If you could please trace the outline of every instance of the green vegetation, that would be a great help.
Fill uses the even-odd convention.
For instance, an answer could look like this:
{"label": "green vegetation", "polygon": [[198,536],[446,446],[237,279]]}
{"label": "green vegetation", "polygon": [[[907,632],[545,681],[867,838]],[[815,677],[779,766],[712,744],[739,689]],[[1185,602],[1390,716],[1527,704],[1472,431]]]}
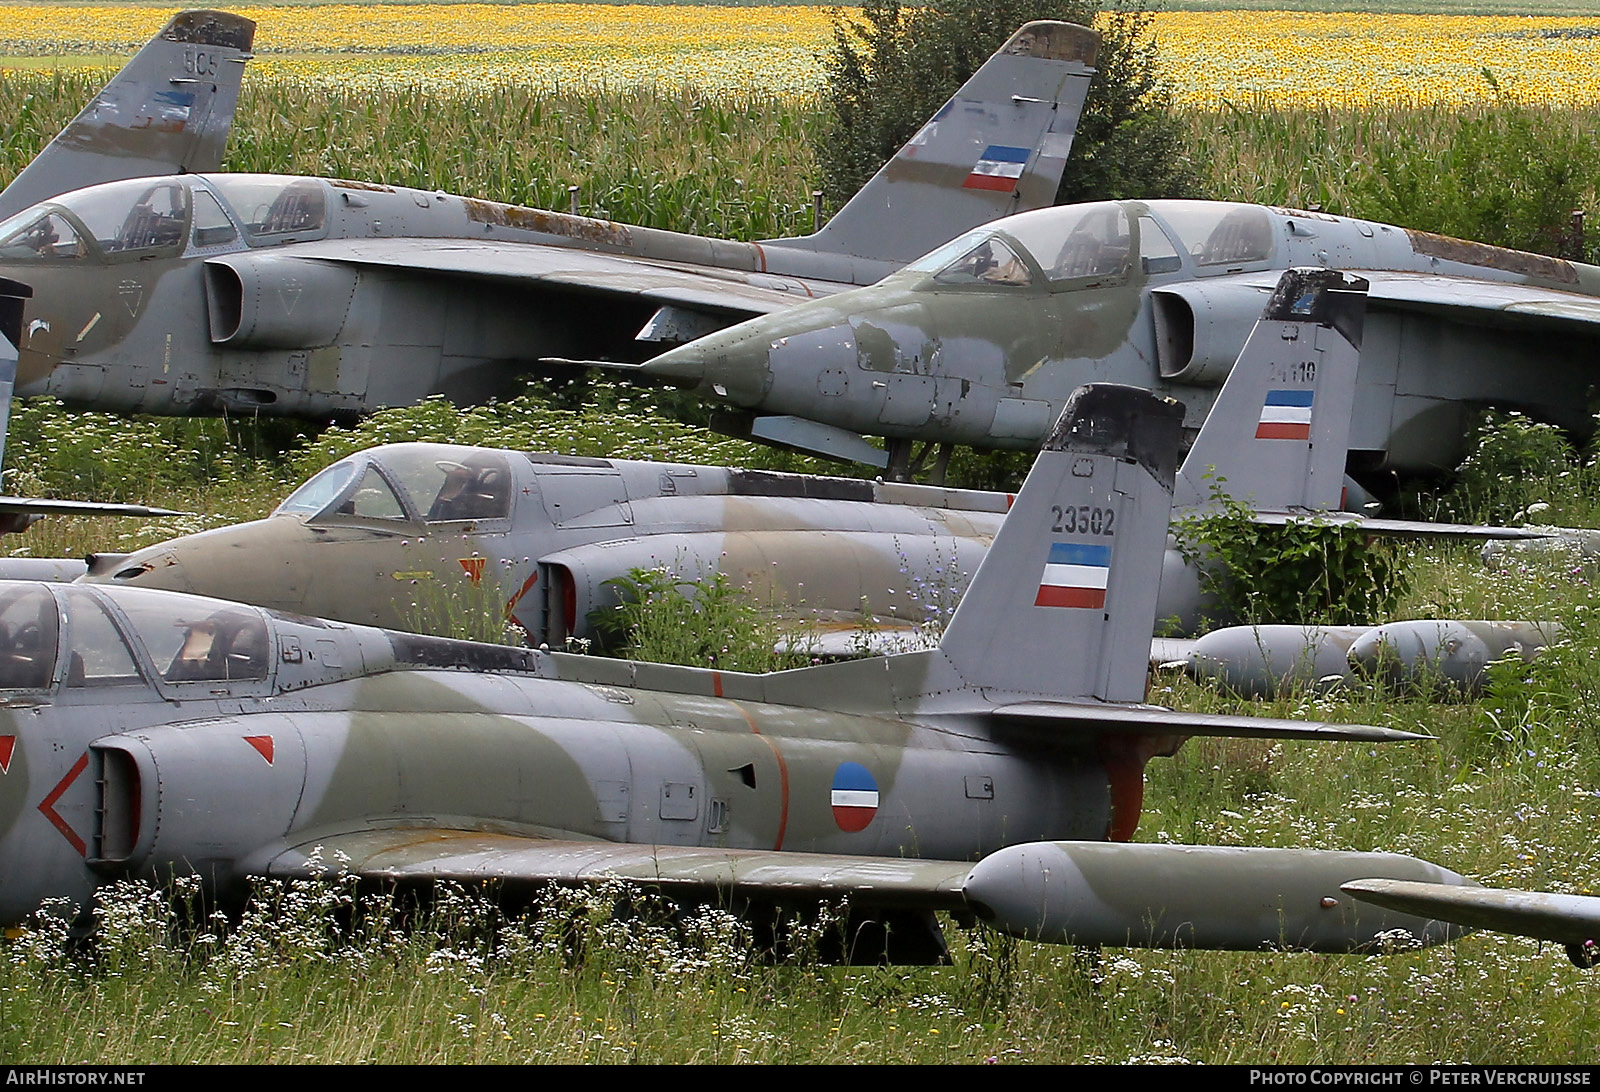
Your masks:
{"label": "green vegetation", "polygon": [[1390,616],[1408,590],[1408,576],[1391,544],[1373,542],[1357,528],[1310,521],[1275,527],[1257,524],[1249,507],[1228,496],[1220,479],[1212,482],[1212,512],[1179,520],[1173,530],[1184,558],[1199,566],[1201,590],[1217,607],[1222,624],[1303,624],[1350,625]]}

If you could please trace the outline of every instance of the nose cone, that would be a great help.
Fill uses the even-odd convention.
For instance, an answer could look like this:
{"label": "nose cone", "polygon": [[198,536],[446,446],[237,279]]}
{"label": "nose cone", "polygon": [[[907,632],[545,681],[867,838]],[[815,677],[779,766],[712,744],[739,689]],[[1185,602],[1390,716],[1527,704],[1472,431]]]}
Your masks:
{"label": "nose cone", "polygon": [[308,568],[296,563],[314,533],[297,518],[287,515],[185,536],[132,553],[85,576],[84,581],[111,585],[179,591],[230,599],[292,612],[305,612]]}
{"label": "nose cone", "polygon": [[645,362],[639,370],[646,374],[694,385],[698,393],[748,408],[773,408],[772,396],[783,397],[790,386],[802,387],[812,399],[835,392],[828,389],[830,373],[835,387],[844,385],[858,360],[855,332],[834,308],[818,306],[825,300],[751,320],[693,341]]}

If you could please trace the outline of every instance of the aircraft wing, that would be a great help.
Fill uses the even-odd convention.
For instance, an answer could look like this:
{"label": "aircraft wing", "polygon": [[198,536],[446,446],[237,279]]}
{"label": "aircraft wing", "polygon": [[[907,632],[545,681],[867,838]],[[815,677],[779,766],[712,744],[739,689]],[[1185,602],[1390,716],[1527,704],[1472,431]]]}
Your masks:
{"label": "aircraft wing", "polygon": [[788,896],[808,900],[847,896],[877,906],[953,909],[962,907],[961,885],[973,863],[775,851],[744,850],[551,839],[529,836],[431,828],[366,830],[328,838],[287,851],[269,864],[268,875],[290,878],[327,878],[344,873],[392,882],[451,880],[465,883],[570,884],[617,880],[657,887],[670,894],[705,895],[736,893],[778,899]]}
{"label": "aircraft wing", "polygon": [[1471,926],[1577,946],[1600,936],[1600,897],[1450,885],[1391,879],[1363,879],[1342,885],[1342,890],[1362,901],[1400,912]]}
{"label": "aircraft wing", "polygon": [[49,515],[119,516],[175,516],[187,514],[173,510],[137,504],[111,503],[0,496],[0,514],[7,515],[15,514],[44,516]]}
{"label": "aircraft wing", "polygon": [[1457,276],[1384,272],[1362,272],[1370,281],[1369,298],[1373,307],[1388,310],[1407,310],[1448,316],[1453,321],[1488,327],[1529,330],[1564,328],[1593,335],[1600,331],[1600,298],[1527,284],[1473,279]]}
{"label": "aircraft wing", "polygon": [[1401,912],[1361,911],[1337,895],[1339,885],[1361,875],[1444,884],[1462,882],[1456,874],[1415,858],[1383,853],[1107,842],[1033,842],[1009,846],[975,862],[613,843],[443,829],[379,828],[336,835],[281,852],[266,866],[268,876],[326,880],[344,875],[389,882],[453,881],[517,886],[602,883],[614,880],[660,889],[669,896],[743,898],[794,904],[849,895],[852,906],[891,911],[967,910],[1011,935],[1052,942],[1236,950],[1292,948],[1332,952],[1377,951],[1387,930],[1403,929],[1425,944],[1460,936],[1461,930]]}
{"label": "aircraft wing", "polygon": [[[1481,279],[1461,275],[1417,273],[1350,268],[1369,282],[1367,293],[1369,311],[1408,311],[1445,316],[1454,322],[1492,328],[1548,331],[1562,329],[1591,336],[1600,335],[1600,297],[1524,283]],[[1211,284],[1270,292],[1279,281],[1279,271],[1269,270],[1214,278]]]}
{"label": "aircraft wing", "polygon": [[1311,520],[1327,524],[1355,527],[1366,533],[1395,537],[1469,538],[1491,540],[1547,539],[1557,536],[1553,529],[1536,527],[1516,528],[1365,517],[1355,513],[1335,511],[1267,511],[1253,512],[1253,522],[1270,526],[1279,526]]}
{"label": "aircraft wing", "polygon": [[729,323],[787,308],[830,289],[755,271],[715,269],[557,246],[493,241],[406,238],[325,240],[276,248],[271,252],[275,261],[302,260],[348,264],[430,276],[510,282],[530,288],[626,299],[660,305],[670,304],[727,316]]}

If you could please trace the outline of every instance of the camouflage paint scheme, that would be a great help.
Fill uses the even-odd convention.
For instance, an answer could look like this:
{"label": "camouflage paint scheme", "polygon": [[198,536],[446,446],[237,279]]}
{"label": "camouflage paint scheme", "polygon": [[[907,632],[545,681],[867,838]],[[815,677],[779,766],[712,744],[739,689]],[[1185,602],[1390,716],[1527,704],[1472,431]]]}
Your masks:
{"label": "camouflage paint scheme", "polygon": [[[409,443],[375,448],[352,457],[308,481],[268,519],[171,540],[134,553],[92,558],[90,580],[227,597],[263,606],[397,628],[420,629],[419,607],[466,579],[487,587],[536,644],[592,637],[589,618],[619,601],[611,582],[637,568],[667,568],[688,582],[719,572],[809,630],[809,647],[827,653],[906,647],[946,621],[1011,505],[1010,494],[673,464],[589,459]],[[1332,511],[1341,501],[1365,284],[1332,271],[1286,271],[1176,479],[1175,509],[1183,516],[1210,511],[1213,480],[1269,523],[1304,518],[1310,511],[1386,534],[1512,535],[1531,532],[1372,519]],[[1219,608],[1203,599],[1195,570],[1171,544],[1163,557],[1156,615],[1188,633]],[[1295,436],[1278,435],[1257,426],[1270,393],[1291,393],[1307,406]]]}
{"label": "camouflage paint scheme", "polygon": [[754,243],[722,240],[377,183],[266,175],[194,173],[59,194],[0,226],[0,274],[31,289],[11,338],[22,351],[18,393],[52,395],[82,407],[161,413],[213,412],[223,408],[324,418],[410,403],[439,392],[462,404],[508,393],[544,357],[622,353],[632,360],[743,318],[879,279],[922,251],[973,225],[1053,201],[1097,54],[1099,34],[1065,23],[1035,22],[1020,29],[829,224],[811,236]]}
{"label": "camouflage paint scheme", "polygon": [[[1181,713],[1141,704],[1156,573],[1169,518],[1182,407],[1141,390],[1088,386],[1069,404],[938,649],[759,676],[416,637],[139,588],[12,584],[0,586],[0,683],[0,921],[18,922],[50,895],[82,902],[113,877],[197,873],[220,898],[238,899],[249,876],[316,877],[344,871],[374,881],[421,883],[441,878],[494,883],[510,898],[549,882],[581,883],[615,875],[655,884],[680,898],[799,907],[849,893],[853,918],[890,926],[845,957],[908,960],[943,956],[933,910],[962,907],[1020,935],[1100,943],[1369,950],[1380,931],[1399,928],[1428,944],[1459,932],[1416,917],[1355,909],[1336,884],[1370,876],[1455,884],[1455,873],[1397,855],[1204,847],[1077,845],[1133,835],[1147,758],[1174,750],[1188,734],[1364,741],[1419,739],[1385,728]],[[1102,514],[1094,529],[1066,533],[1062,514],[1085,506]]]}
{"label": "camouflage paint scheme", "polygon": [[1325,213],[1221,202],[1123,201],[1041,209],[975,229],[872,286],[732,326],[619,373],[685,385],[738,418],[731,430],[798,446],[802,434],[890,438],[892,474],[907,468],[912,440],[1024,449],[1037,444],[1076,385],[1092,381],[1121,381],[1178,397],[1188,405],[1188,428],[1199,428],[1284,268],[1315,267],[1354,272],[1371,284],[1349,443],[1353,470],[1435,471],[1458,462],[1475,410],[1486,405],[1517,409],[1586,434],[1600,319],[1600,268]]}

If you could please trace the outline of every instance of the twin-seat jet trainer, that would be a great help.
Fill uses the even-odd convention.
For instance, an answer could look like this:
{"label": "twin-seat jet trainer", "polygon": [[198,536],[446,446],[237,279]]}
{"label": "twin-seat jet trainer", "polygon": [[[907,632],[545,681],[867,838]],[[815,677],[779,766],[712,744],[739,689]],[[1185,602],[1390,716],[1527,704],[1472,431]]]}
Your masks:
{"label": "twin-seat jet trainer", "polygon": [[[321,418],[407,404],[439,392],[462,404],[514,392],[542,358],[570,356],[639,360],[701,333],[842,289],[872,283],[925,251],[982,222],[1052,203],[1066,161],[1097,54],[1099,34],[1071,24],[1035,21],[1016,32],[827,225],[811,236],[754,243],[716,239],[371,182],[253,174],[175,173],[81,189],[61,176],[28,191],[38,203],[0,223],[0,275],[18,284],[4,331],[22,352],[17,393],[53,395],[80,407],[163,413],[245,410]],[[176,101],[155,123],[184,130],[198,120]],[[89,134],[84,154],[116,155],[115,142]],[[241,59],[202,53],[207,68]]]}
{"label": "twin-seat jet trainer", "polygon": [[1045,941],[1254,950],[1378,951],[1396,939],[1435,944],[1461,932],[1425,918],[1356,904],[1339,886],[1377,879],[1460,885],[1458,874],[1409,856],[1360,852],[1126,843],[1139,821],[1145,763],[1197,735],[1378,742],[1419,738],[1379,727],[1184,713],[1141,704],[1158,573],[1170,515],[1182,406],[1144,391],[1102,384],[1072,397],[937,648],[766,675],[638,663],[415,636],[138,587],[0,583],[0,922],[21,922],[51,896],[86,905],[100,885],[125,877],[197,876],[224,905],[242,900],[253,877],[352,877],[411,886],[446,879],[488,885],[509,899],[534,897],[544,885],[623,878],[689,901],[715,900],[757,917],[849,897],[844,960],[938,961],[946,954],[934,911],[965,911],[1016,935]]}
{"label": "twin-seat jet trainer", "polygon": [[[92,560],[90,580],[232,598],[277,609],[395,628],[419,628],[418,605],[469,580],[489,589],[536,645],[594,636],[590,619],[618,603],[615,581],[638,568],[668,568],[687,583],[720,572],[796,622],[808,647],[827,652],[921,643],[947,619],[1010,507],[1007,494],[675,464],[584,458],[426,444],[399,444],[363,451],[320,472],[288,498],[272,517]],[[1372,519],[1339,512],[1365,301],[1363,281],[1329,270],[1286,271],[1176,479],[1179,514],[1206,513],[1216,484],[1271,523],[1317,515],[1377,533],[1515,535],[1525,532]],[[1156,616],[1186,633],[1218,608],[1202,599],[1198,577],[1175,547],[1166,550]],[[1062,511],[1062,531],[1096,530],[1094,511]]]}
{"label": "twin-seat jet trainer", "polygon": [[[1586,434],[1600,332],[1600,268],[1324,213],[1225,202],[1122,201],[1047,208],[978,227],[871,287],[829,297],[711,334],[621,373],[678,383],[725,408],[749,435],[826,453],[855,450],[861,460],[904,473],[915,441],[1021,449],[1036,445],[1078,383],[1107,380],[1143,386],[1184,400],[1191,429],[1201,424],[1282,269],[1319,266],[1354,273],[1371,284],[1350,441],[1352,471],[1434,472],[1456,466],[1480,407],[1515,409]],[[889,452],[864,452],[854,444],[862,434],[889,438]]]}

